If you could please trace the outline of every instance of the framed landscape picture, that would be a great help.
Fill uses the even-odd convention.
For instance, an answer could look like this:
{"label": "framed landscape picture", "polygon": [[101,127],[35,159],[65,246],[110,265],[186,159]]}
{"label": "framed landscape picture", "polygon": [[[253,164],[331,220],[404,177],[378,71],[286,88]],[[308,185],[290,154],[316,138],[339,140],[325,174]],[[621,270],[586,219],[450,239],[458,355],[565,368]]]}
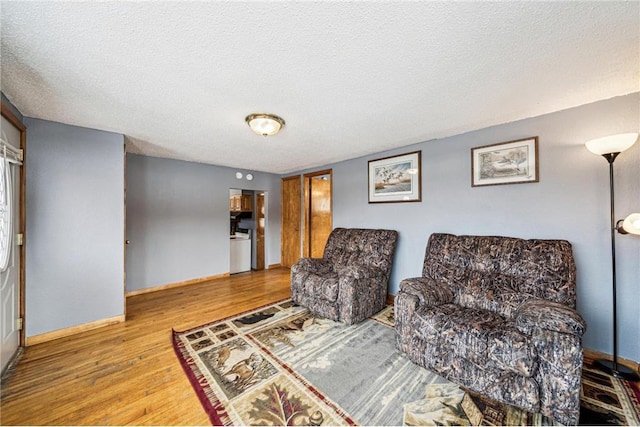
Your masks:
{"label": "framed landscape picture", "polygon": [[410,153],[368,161],[369,203],[410,202],[417,202],[421,201],[421,151],[417,151]]}
{"label": "framed landscape picture", "polygon": [[472,181],[472,187],[480,186],[536,182],[539,182],[538,165],[538,136],[524,139],[477,147],[471,149]]}

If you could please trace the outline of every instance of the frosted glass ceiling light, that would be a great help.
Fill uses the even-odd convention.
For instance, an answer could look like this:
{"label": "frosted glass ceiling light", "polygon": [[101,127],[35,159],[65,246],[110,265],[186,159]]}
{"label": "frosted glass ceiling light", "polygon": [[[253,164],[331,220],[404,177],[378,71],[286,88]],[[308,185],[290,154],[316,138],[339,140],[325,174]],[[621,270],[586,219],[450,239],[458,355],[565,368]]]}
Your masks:
{"label": "frosted glass ceiling light", "polygon": [[256,133],[263,136],[268,136],[273,135],[279,132],[281,128],[285,125],[285,121],[283,119],[276,115],[264,113],[255,113],[247,116],[245,120],[251,129]]}

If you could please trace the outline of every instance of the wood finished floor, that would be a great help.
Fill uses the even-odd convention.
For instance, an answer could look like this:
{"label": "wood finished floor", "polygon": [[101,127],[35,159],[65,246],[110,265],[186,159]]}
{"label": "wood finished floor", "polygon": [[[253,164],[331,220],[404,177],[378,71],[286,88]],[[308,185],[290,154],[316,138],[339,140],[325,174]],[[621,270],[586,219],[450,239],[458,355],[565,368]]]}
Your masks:
{"label": "wood finished floor", "polygon": [[[0,405],[0,425],[209,425],[209,420],[180,365],[171,345],[171,329],[184,330],[290,297],[289,269],[278,269],[259,272],[244,273],[213,281],[134,296],[127,299],[127,322],[28,347],[2,390]],[[586,351],[585,359],[589,360],[607,355]],[[639,373],[640,369],[636,363],[631,364]]]}
{"label": "wood finished floor", "polygon": [[129,297],[127,301],[127,322],[28,347],[2,391],[0,406],[0,425],[208,425],[210,422],[180,365],[172,347],[171,329],[184,330],[290,297],[289,269],[277,269],[258,272],[244,273],[208,282]]}

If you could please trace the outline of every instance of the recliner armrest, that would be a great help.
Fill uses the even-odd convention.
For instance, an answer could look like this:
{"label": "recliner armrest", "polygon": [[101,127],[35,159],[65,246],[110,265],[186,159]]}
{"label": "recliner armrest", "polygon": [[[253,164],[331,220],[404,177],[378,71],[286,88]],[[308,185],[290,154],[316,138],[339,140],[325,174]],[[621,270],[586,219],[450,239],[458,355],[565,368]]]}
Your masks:
{"label": "recliner armrest", "polygon": [[305,271],[310,272],[321,275],[328,274],[333,272],[333,265],[334,264],[323,258],[301,258],[291,267],[291,271],[296,273],[298,272]]}
{"label": "recliner armrest", "polygon": [[400,292],[413,295],[417,297],[421,306],[435,306],[453,302],[454,298],[454,293],[446,284],[436,283],[433,279],[425,277],[416,277],[402,280],[400,284]]}
{"label": "recliner armrest", "polygon": [[541,329],[549,331],[579,336],[583,335],[586,329],[586,324],[576,310],[562,304],[545,300],[535,299],[523,303],[517,310],[515,314],[515,323],[517,328],[521,331],[529,335],[533,333],[535,329]]}

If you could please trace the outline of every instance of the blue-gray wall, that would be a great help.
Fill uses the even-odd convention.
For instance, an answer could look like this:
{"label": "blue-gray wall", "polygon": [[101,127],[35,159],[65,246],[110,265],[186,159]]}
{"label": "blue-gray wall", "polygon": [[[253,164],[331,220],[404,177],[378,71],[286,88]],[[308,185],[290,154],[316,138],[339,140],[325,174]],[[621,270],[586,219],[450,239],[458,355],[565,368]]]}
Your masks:
{"label": "blue-gray wall", "polygon": [[24,120],[23,116],[19,110],[15,107],[5,95],[4,93],[0,93],[0,96],[2,103],[6,105],[19,120],[23,122]]}
{"label": "blue-gray wall", "polygon": [[[395,294],[401,279],[420,275],[426,242],[431,233],[503,235],[527,238],[567,239],[572,243],[578,271],[578,309],[589,325],[583,343],[591,349],[612,353],[612,304],[609,217],[609,186],[608,163],[601,157],[588,152],[583,144],[590,139],[611,134],[640,131],[640,95],[636,93],[547,115],[493,127],[457,136],[418,144],[400,149],[320,167],[333,169],[334,227],[364,227],[397,229],[400,234],[389,292]],[[471,188],[470,148],[539,135],[540,183]],[[617,251],[619,338],[620,356],[640,362],[640,236],[617,235]],[[422,149],[422,203],[367,204],[367,160]],[[640,141],[615,160],[616,210],[618,219],[640,210]]]}
{"label": "blue-gray wall", "polygon": [[26,117],[24,121],[27,128],[26,225],[26,337],[118,316],[124,314],[124,135],[84,128]]}
{"label": "blue-gray wall", "polygon": [[248,171],[197,163],[127,154],[127,239],[131,241],[127,248],[127,290],[132,291],[194,279],[229,273],[229,192],[230,188],[263,191],[267,192],[267,221],[265,241],[266,265],[280,264],[280,176],[252,171],[254,177],[252,181],[236,179],[235,173],[240,170],[245,176]]}
{"label": "blue-gray wall", "polygon": [[[584,141],[609,134],[640,130],[640,97],[638,93],[555,113],[317,168],[333,168],[334,226],[384,227],[400,230],[400,239],[389,291],[394,295],[402,278],[419,275],[427,237],[434,232],[507,235],[520,237],[561,238],[572,242],[578,269],[578,308],[589,326],[583,343],[591,349],[612,353],[611,266],[609,249],[608,168],[605,160],[586,151]],[[107,318],[122,314],[123,298],[122,135],[26,118],[27,132],[27,336]],[[268,192],[267,264],[280,263],[280,179],[276,175],[256,173],[254,181],[235,180],[236,169],[133,155],[127,155],[127,236],[131,241],[127,253],[127,290],[133,290],[225,273],[229,266],[228,239],[228,188],[263,190]],[[540,139],[540,183],[473,188],[470,184],[470,148],[537,135]],[[422,149],[422,203],[367,204],[367,160]],[[640,362],[640,237],[617,235],[620,355]],[[617,218],[640,211],[640,142],[615,160]]]}

